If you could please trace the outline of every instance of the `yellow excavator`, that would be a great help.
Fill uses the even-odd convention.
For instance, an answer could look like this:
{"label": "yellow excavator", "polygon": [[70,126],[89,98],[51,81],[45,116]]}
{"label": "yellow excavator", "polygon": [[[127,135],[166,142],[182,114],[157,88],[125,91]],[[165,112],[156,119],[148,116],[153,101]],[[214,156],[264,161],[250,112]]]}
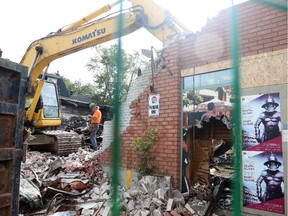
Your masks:
{"label": "yellow excavator", "polygon": [[[25,125],[33,129],[33,133],[39,132],[34,140],[27,144],[32,145],[51,144],[51,150],[56,153],[64,155],[76,151],[81,144],[81,138],[72,132],[57,130],[57,127],[61,125],[61,116],[57,88],[54,82],[45,79],[49,64],[54,60],[93,46],[106,42],[131,33],[143,27],[161,41],[164,42],[174,37],[187,31],[186,27],[174,17],[166,10],[158,5],[152,0],[129,0],[132,6],[117,13],[105,14],[122,1],[118,1],[111,5],[106,5],[74,23],[59,29],[59,30],[33,42],[28,48],[20,63],[28,67],[28,87],[26,97],[26,102]],[[123,23],[119,26],[119,20]],[[42,78],[38,77],[42,74]]]}

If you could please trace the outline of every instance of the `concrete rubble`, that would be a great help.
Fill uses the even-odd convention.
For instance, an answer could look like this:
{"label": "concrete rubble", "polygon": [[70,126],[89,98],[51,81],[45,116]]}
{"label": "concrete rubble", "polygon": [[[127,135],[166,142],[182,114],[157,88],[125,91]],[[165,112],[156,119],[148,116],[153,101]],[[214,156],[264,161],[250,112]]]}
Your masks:
{"label": "concrete rubble", "polygon": [[[21,164],[20,199],[19,197],[20,209],[20,214],[25,215],[88,215],[109,216],[111,207],[111,188],[109,175],[104,170],[98,160],[101,151],[91,151],[90,148],[85,149],[79,148],[78,152],[71,154],[68,157],[52,155],[51,153],[42,153],[35,151],[27,151],[26,162]],[[163,215],[169,216],[186,215],[208,215],[212,213],[216,216],[215,208],[224,210],[228,210],[231,205],[231,191],[222,178],[215,176],[212,180],[211,184],[214,189],[205,185],[197,184],[191,185],[189,193],[183,193],[172,188],[171,183],[171,177],[167,176],[144,176],[130,188],[126,188],[119,185],[119,198],[121,205],[122,215],[131,216],[137,215],[141,216],[148,215],[158,216]],[[218,193],[214,191],[218,186]],[[222,185],[220,190],[218,185]]]}

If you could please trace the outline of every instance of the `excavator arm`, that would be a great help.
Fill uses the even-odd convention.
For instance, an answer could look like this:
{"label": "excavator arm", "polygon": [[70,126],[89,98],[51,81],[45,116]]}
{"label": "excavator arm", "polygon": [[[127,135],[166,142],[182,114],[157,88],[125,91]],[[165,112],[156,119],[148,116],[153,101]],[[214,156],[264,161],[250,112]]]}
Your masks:
{"label": "excavator arm", "polygon": [[[156,4],[151,0],[128,0],[132,3],[132,7],[121,12],[114,16],[107,16],[95,19],[105,13],[122,1],[118,1],[112,5],[107,5],[99,9],[87,16],[74,23],[63,28],[54,33],[35,41],[30,45],[20,63],[28,67],[29,85],[27,94],[32,98],[32,102],[26,113],[26,120],[33,121],[34,126],[40,127],[49,126],[54,126],[59,125],[60,118],[55,118],[47,124],[48,119],[41,111],[36,114],[35,110],[39,101],[45,81],[38,79],[44,68],[48,67],[50,63],[54,60],[93,46],[106,42],[131,33],[142,27],[146,28],[150,33],[163,42],[174,35],[187,31],[187,29],[168,12]],[[122,16],[123,25],[119,25],[119,16]],[[120,30],[118,26],[122,26]]]}
{"label": "excavator arm", "polygon": [[170,40],[174,36],[188,31],[187,27],[177,19],[167,10],[163,8],[158,5],[152,0],[129,0],[132,4],[134,13],[137,13],[142,26],[158,39],[163,42]]}

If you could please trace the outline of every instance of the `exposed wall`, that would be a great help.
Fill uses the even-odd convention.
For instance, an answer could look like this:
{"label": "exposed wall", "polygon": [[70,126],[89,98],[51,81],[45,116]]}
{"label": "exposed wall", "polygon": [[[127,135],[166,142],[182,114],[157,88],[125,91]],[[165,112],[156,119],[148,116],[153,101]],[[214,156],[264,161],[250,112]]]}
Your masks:
{"label": "exposed wall", "polygon": [[[148,96],[150,92],[149,87],[152,83],[151,76],[148,83],[143,82],[138,87],[143,89],[133,96],[129,95],[127,99],[129,101],[123,109],[125,125],[123,132],[121,136],[122,162],[121,166],[130,169],[135,169],[138,158],[135,151],[131,151],[132,142],[137,138],[144,138],[144,132],[147,127],[156,127],[160,129],[161,134],[159,139],[156,143],[156,147],[153,153],[155,156],[158,167],[156,173],[161,173],[172,176],[173,187],[179,187],[180,163],[180,150],[181,104],[180,100],[181,84],[180,80],[181,76],[185,76],[223,69],[231,67],[230,53],[229,30],[229,10],[224,10],[206,24],[200,32],[187,34],[186,39],[180,40],[169,45],[163,52],[163,58],[173,74],[172,77],[166,68],[161,67],[154,80],[155,89],[155,93],[160,94],[160,116],[148,117]],[[285,73],[285,63],[280,60],[278,70],[269,70],[277,72],[277,75],[273,76],[268,71],[264,74],[259,74],[257,70],[261,67],[258,61],[258,57],[264,58],[266,63],[279,59],[287,60],[287,38],[287,16],[286,12],[255,3],[249,1],[245,3],[238,5],[239,39],[240,57],[251,61],[243,62],[243,68],[250,64],[258,64],[257,68],[245,69],[242,75],[241,84],[243,88],[259,85],[271,85],[271,80],[263,82],[265,75],[268,75],[273,78],[273,84],[287,84],[287,73]],[[109,148],[102,155],[102,160],[108,164]],[[258,84],[252,80],[259,80]],[[270,59],[267,55],[271,55]]]}
{"label": "exposed wall", "polygon": [[[145,139],[145,130],[149,127],[159,128],[160,132],[160,136],[156,143],[155,149],[152,153],[155,157],[157,168],[155,173],[162,174],[175,177],[173,178],[174,184],[179,186],[179,178],[178,180],[180,163],[179,157],[180,153],[180,108],[180,71],[178,65],[178,57],[177,47],[179,47],[177,43],[175,43],[165,50],[165,62],[169,64],[169,68],[173,75],[170,75],[167,69],[161,69],[162,64],[159,65],[159,71],[155,73],[154,84],[155,89],[154,93],[160,94],[160,115],[151,117],[148,116],[148,97],[150,93],[150,86],[152,83],[150,64],[139,78],[134,82],[131,90],[126,100],[121,107],[121,118],[122,122],[120,131],[124,131],[121,136],[122,142],[121,147],[122,151],[121,156],[122,162],[120,164],[128,169],[136,170],[137,162],[139,162],[139,156],[131,149],[133,141],[137,138]],[[110,164],[108,161],[110,149],[109,147],[101,156],[106,165]]]}
{"label": "exposed wall", "polygon": [[[131,90],[129,91],[125,101],[122,103],[120,108],[121,112],[120,132],[121,134],[130,126],[130,122],[131,118],[135,113],[135,110],[133,114],[132,115],[132,110],[130,106],[130,104],[138,98],[142,92],[146,90],[148,83],[149,85],[149,80],[151,76],[151,68],[149,67],[150,63],[149,63],[142,73],[142,75],[137,77],[135,81],[132,83]],[[106,149],[109,148],[113,140],[113,135],[112,137],[113,132],[114,122],[112,121],[108,121],[104,123],[104,128],[105,128],[103,136],[103,142],[102,146],[104,151],[101,156],[104,164],[108,165],[110,162],[109,157],[110,149]]]}

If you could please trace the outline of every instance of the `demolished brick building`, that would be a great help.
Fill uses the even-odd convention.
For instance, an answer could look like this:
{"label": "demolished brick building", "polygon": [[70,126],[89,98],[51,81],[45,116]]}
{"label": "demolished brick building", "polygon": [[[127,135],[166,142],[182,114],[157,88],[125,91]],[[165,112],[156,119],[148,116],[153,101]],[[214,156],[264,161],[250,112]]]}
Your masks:
{"label": "demolished brick building", "polygon": [[[123,171],[123,179],[125,179],[125,173],[132,171],[135,172],[138,159],[136,152],[131,149],[133,141],[137,138],[145,139],[144,131],[150,127],[158,128],[160,131],[159,139],[157,140],[155,148],[152,153],[155,156],[155,161],[157,165],[156,174],[172,176],[173,187],[179,188],[181,184],[181,143],[182,128],[190,125],[183,110],[182,101],[182,94],[184,91],[206,88],[233,86],[233,60],[232,63],[230,21],[231,21],[230,8],[220,11],[219,14],[207,22],[200,32],[185,34],[167,46],[162,50],[161,55],[164,61],[158,64],[157,71],[148,68],[137,78],[125,102],[122,105],[121,109],[122,121],[120,131],[121,132],[121,169]],[[240,96],[243,99],[252,95],[269,95],[270,93],[278,95],[281,102],[281,121],[282,121],[283,138],[285,133],[287,135],[287,13],[271,6],[250,1],[235,6],[237,10],[238,32],[239,32],[240,90],[241,90]],[[206,176],[210,177],[209,164],[204,160],[209,160],[209,144],[212,146],[212,140],[217,139],[232,142],[230,131],[221,126],[221,127],[210,127],[209,131],[214,131],[202,141],[200,136],[196,140],[190,129],[189,135],[191,138],[187,144],[190,152],[190,160],[191,160],[188,179],[194,184],[198,170],[193,170],[194,163],[205,163],[199,166],[203,169],[199,171],[204,172]],[[253,203],[259,206],[241,204],[246,212],[261,213],[262,215],[269,215],[271,212],[278,213],[280,215],[285,213],[284,197],[280,203],[276,203],[281,210],[272,205],[272,208],[267,209],[259,202]],[[112,122],[105,122],[104,145],[106,151],[102,153],[101,160],[107,167],[110,164]],[[156,96],[159,101],[159,115],[149,115],[149,97]],[[282,159],[287,158],[287,138],[284,138],[280,142]],[[194,81],[197,79],[202,80],[205,86]],[[241,167],[237,167],[237,172],[242,172]],[[218,129],[222,127],[224,129],[217,132]],[[242,154],[246,153],[243,148]],[[264,149],[260,149],[262,153]],[[285,185],[287,191],[287,185]]]}

